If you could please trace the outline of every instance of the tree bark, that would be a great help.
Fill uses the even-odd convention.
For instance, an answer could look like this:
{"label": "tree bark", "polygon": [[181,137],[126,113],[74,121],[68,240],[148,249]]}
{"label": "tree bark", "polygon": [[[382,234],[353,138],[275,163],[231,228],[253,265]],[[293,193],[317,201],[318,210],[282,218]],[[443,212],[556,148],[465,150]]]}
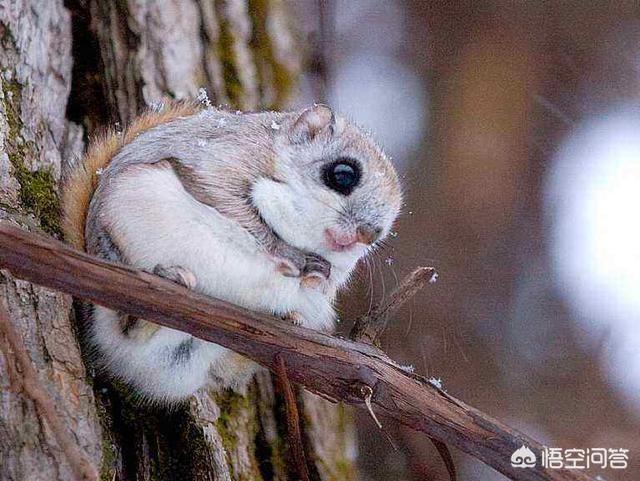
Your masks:
{"label": "tree bark", "polygon": [[[88,137],[98,132],[101,127],[126,124],[146,106],[167,98],[195,97],[203,86],[214,103],[242,109],[281,107],[294,85],[300,62],[288,25],[287,6],[282,0],[121,0],[47,0],[0,0],[0,216],[28,229],[59,236],[58,182],[67,164],[80,155]],[[43,383],[77,441],[107,480],[280,480],[295,479],[285,435],[283,399],[268,373],[259,374],[246,393],[203,392],[172,412],[138,405],[119,388],[93,374],[90,363],[85,365],[74,330],[72,301],[69,297],[13,278],[5,271],[0,271],[0,301],[5,303]],[[71,468],[31,401],[20,392],[12,392],[6,359],[0,354],[0,480],[72,480]],[[311,479],[340,480],[355,479],[353,432],[348,412],[306,392],[300,398],[302,429]]]}

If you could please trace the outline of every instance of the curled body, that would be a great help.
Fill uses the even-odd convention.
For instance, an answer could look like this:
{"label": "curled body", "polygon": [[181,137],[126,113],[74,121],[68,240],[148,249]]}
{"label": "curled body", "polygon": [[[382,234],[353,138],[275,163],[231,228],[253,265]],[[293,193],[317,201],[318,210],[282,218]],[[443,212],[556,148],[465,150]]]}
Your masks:
{"label": "curled body", "polygon": [[[337,292],[347,281],[358,260],[388,233],[400,209],[401,195],[397,176],[389,160],[368,136],[323,105],[292,113],[269,112],[237,114],[190,104],[178,104],[144,115],[124,133],[108,135],[93,145],[68,178],[63,193],[64,229],[69,242],[105,259],[155,272],[197,291],[250,309],[269,313],[313,329],[332,331],[335,322],[334,301]],[[204,386],[241,388],[255,371],[255,364],[218,345],[101,307],[93,305],[84,329],[96,365],[130,386],[137,396],[155,402],[178,402]]]}

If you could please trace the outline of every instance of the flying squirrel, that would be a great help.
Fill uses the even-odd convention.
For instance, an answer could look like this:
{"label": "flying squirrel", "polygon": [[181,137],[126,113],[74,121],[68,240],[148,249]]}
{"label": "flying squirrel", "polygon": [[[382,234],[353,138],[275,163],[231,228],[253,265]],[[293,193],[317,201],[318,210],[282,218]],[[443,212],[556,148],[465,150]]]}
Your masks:
{"label": "flying squirrel", "polygon": [[[338,289],[346,284],[357,262],[388,234],[401,208],[401,187],[394,167],[370,136],[322,104],[297,112],[234,113],[191,102],[180,102],[144,113],[122,133],[112,132],[94,140],[83,159],[76,163],[66,176],[62,192],[63,228],[66,240],[75,247],[102,258],[155,273],[204,294],[257,311],[269,313],[315,330],[331,331],[335,324],[334,300]],[[94,364],[130,387],[140,399],[165,404],[178,403],[203,387],[243,389],[258,365],[229,350],[184,333],[93,304],[82,321]]]}

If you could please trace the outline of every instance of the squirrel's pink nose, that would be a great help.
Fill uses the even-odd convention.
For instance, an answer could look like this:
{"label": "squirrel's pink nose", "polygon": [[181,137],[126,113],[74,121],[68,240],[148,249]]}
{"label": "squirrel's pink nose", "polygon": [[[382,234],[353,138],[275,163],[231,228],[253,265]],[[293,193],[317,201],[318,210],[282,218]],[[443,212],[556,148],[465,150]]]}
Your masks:
{"label": "squirrel's pink nose", "polygon": [[369,245],[376,241],[379,237],[381,233],[381,229],[372,227],[368,225],[361,225],[354,231],[346,233],[341,231],[337,231],[333,229],[326,229],[325,232],[327,243],[332,250],[339,251],[347,250],[353,247],[358,243]]}
{"label": "squirrel's pink nose", "polygon": [[354,246],[358,241],[356,233],[347,233],[332,229],[325,229],[325,237],[328,245],[331,250],[338,251],[342,251],[347,250]]}

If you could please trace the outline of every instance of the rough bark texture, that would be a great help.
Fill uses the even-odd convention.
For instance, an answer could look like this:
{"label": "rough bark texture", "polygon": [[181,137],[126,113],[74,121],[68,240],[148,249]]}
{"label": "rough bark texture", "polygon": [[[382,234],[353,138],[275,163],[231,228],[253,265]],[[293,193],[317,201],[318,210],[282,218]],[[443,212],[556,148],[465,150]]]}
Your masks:
{"label": "rough bark texture", "polygon": [[[287,24],[286,5],[279,0],[121,0],[47,0],[0,0],[0,218],[9,219],[21,226],[59,236],[58,182],[66,164],[80,154],[87,138],[103,126],[129,122],[144,106],[170,98],[194,97],[205,86],[214,103],[246,109],[281,106],[294,82],[300,62]],[[134,405],[116,388],[86,370],[74,332],[71,298],[12,278],[8,273],[0,270],[0,300],[6,304],[12,321],[18,328],[41,377],[79,443],[100,469],[103,480],[140,480],[280,480],[293,479],[284,433],[282,400],[268,374],[261,374],[246,393],[203,393],[172,412]],[[0,480],[72,480],[69,466],[29,400],[10,390],[5,358],[0,355]],[[353,479],[354,444],[350,419],[343,409],[307,393],[301,399],[304,435],[312,479],[333,480]]]}
{"label": "rough bark texture", "polygon": [[[2,0],[0,8],[0,218],[9,218],[28,229],[42,229],[53,235],[58,233],[57,221],[58,213],[56,182],[60,174],[61,160],[75,131],[66,120],[65,111],[71,84],[71,36],[70,19],[60,0],[41,2],[36,10],[28,1]],[[0,275],[0,301],[6,304],[14,324],[18,327],[32,359],[66,423],[92,460],[99,464],[101,457],[101,432],[92,390],[70,322],[71,298],[13,278],[1,270]],[[0,355],[0,479],[22,481],[48,479],[72,479],[70,468],[46,426],[39,417],[32,403],[21,394],[10,391],[5,359]]]}

